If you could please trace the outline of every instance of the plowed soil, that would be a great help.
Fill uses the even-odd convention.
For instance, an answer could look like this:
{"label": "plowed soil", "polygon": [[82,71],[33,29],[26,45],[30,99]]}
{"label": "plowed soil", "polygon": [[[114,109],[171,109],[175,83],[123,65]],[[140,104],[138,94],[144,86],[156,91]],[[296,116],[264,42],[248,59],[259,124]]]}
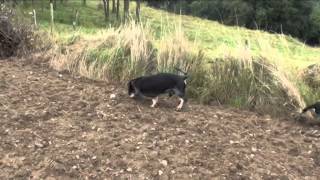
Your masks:
{"label": "plowed soil", "polygon": [[89,80],[64,73],[57,72],[48,68],[48,63],[38,58],[32,60],[14,59],[0,61],[0,179],[165,179],[279,179],[283,180],[292,179],[320,179],[320,155],[318,149],[320,145],[319,139],[320,135],[319,126],[300,123],[290,118],[274,119],[267,116],[261,116],[254,113],[220,106],[203,106],[190,101],[182,112],[175,111],[178,100],[174,98],[162,97],[157,107],[153,109],[149,107],[151,102],[147,100],[143,102],[135,101],[129,98],[126,93],[125,87]]}

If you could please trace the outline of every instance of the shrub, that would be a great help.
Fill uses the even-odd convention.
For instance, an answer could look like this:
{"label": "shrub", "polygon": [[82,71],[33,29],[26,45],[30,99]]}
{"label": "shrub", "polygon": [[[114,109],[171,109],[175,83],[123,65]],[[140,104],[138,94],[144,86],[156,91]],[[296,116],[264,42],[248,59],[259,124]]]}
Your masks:
{"label": "shrub", "polygon": [[0,58],[10,57],[11,56],[22,55],[26,54],[31,51],[45,48],[49,44],[45,44],[42,38],[42,34],[34,29],[26,19],[20,16],[16,15],[16,12],[4,4],[0,4]]}

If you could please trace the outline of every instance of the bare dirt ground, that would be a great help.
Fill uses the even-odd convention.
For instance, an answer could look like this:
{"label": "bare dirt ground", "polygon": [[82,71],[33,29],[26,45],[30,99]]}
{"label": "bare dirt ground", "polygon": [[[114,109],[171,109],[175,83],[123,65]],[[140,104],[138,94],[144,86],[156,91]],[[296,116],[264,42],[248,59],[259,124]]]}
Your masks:
{"label": "bare dirt ground", "polygon": [[[272,119],[267,116],[259,116],[255,113],[217,106],[203,106],[190,102],[182,112],[177,112],[173,109],[179,100],[162,97],[157,108],[151,109],[148,102],[135,102],[126,95],[125,88],[104,83],[71,76],[65,73],[61,74],[48,68],[47,61],[37,60],[11,60],[0,60],[0,179],[161,179],[279,179],[283,180],[292,179],[320,179],[320,155],[318,151],[320,132],[319,126],[302,124],[290,119]],[[110,98],[110,94],[116,94],[115,98]]]}

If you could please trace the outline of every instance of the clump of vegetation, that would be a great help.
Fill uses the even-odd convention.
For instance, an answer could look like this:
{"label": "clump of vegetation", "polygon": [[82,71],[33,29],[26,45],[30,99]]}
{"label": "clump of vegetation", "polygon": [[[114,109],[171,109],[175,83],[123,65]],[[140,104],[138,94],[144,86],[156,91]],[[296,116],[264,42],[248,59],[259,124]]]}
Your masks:
{"label": "clump of vegetation", "polygon": [[178,67],[186,71],[193,68],[192,66],[198,62],[204,62],[203,54],[197,51],[183,35],[175,36],[170,36],[159,43],[157,48],[149,27],[131,21],[131,22],[124,25],[116,29],[112,28],[102,32],[101,36],[95,38],[100,40],[88,40],[82,39],[81,41],[85,43],[81,50],[72,50],[71,53],[64,55],[58,47],[58,56],[51,61],[51,65],[58,70],[67,70],[74,73],[79,73],[85,76],[96,79],[101,79],[122,82],[138,76],[153,74],[159,72],[173,72],[175,67]]}
{"label": "clump of vegetation", "polygon": [[320,65],[318,64],[313,64],[304,69],[302,73],[302,77],[305,83],[310,87],[314,89],[316,89],[320,88]]}
{"label": "clump of vegetation", "polygon": [[115,28],[111,28],[103,33],[100,40],[96,41],[88,42],[87,46],[83,49],[81,53],[72,57],[69,56],[68,61],[54,59],[52,63],[54,67],[66,67],[69,71],[87,76],[96,79],[101,79],[117,81],[129,80],[129,78],[145,74],[149,74],[155,71],[156,65],[155,50],[152,43],[152,39],[148,30],[145,26],[141,26],[133,22],[124,25],[116,29]]}
{"label": "clump of vegetation", "polygon": [[229,104],[241,108],[249,109],[261,112],[267,112],[271,114],[279,114],[282,112],[296,110],[303,105],[303,101],[294,85],[289,81],[285,75],[281,73],[278,69],[263,57],[257,57],[245,59],[241,59],[234,57],[227,57],[223,59],[216,59],[205,69],[198,69],[196,73],[193,76],[190,84],[191,88],[191,94],[205,103],[216,101],[222,104]]}
{"label": "clump of vegetation", "polygon": [[318,64],[314,64],[310,65],[304,69],[303,69],[301,74],[300,75],[299,85],[300,91],[305,100],[308,104],[314,103],[315,101],[319,100],[320,96],[320,65]]}
{"label": "clump of vegetation", "polygon": [[0,4],[0,58],[2,58],[19,55],[23,55],[31,51],[39,49],[44,47],[44,43],[43,43],[41,38],[39,32],[35,31],[34,27],[30,25],[31,23],[22,18],[18,18],[21,16],[16,16],[16,12],[11,8],[4,4]]}

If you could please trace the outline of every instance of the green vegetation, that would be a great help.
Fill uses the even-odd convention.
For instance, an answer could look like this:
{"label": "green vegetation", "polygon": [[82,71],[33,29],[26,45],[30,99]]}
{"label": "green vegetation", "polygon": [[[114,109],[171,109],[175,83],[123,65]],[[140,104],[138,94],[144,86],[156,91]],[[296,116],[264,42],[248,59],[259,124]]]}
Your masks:
{"label": "green vegetation", "polygon": [[283,33],[288,34],[301,39],[309,44],[314,45],[320,44],[320,28],[319,30],[320,23],[318,20],[320,17],[319,10],[320,12],[320,2],[317,0],[308,0],[304,1],[298,0],[279,0],[275,1],[257,0],[234,0],[230,1],[212,0],[208,1],[198,0],[178,0],[162,1],[146,0],[148,4],[154,7],[160,8],[174,12],[192,15],[218,21],[223,24],[230,25],[234,25],[246,27],[252,29],[260,29],[272,32]]}
{"label": "green vegetation", "polygon": [[[53,35],[59,45],[56,51],[58,55],[51,63],[55,69],[66,69],[92,78],[119,81],[123,83],[130,78],[159,71],[167,71],[172,72],[175,66],[189,70],[191,77],[188,88],[189,95],[202,102],[208,103],[215,101],[225,104],[277,114],[284,109],[273,107],[280,106],[287,110],[295,109],[305,105],[300,95],[309,103],[320,98],[319,89],[310,87],[304,83],[302,77],[297,74],[309,65],[318,62],[320,55],[320,49],[310,47],[289,36],[272,34],[266,32],[250,30],[239,27],[228,27],[215,22],[189,16],[171,14],[161,10],[157,10],[141,5],[141,24],[137,24],[132,21],[122,26],[112,13],[109,21],[105,21],[103,10],[99,1],[87,1],[87,5],[83,6],[80,1],[67,1],[62,5],[58,3],[55,12],[55,23]],[[33,7],[36,9],[38,22],[41,29],[50,30],[50,20],[49,5],[39,0],[32,8],[31,3],[18,6],[26,18]],[[72,25],[76,9],[79,10],[78,26],[74,29]],[[133,15],[135,6],[132,2],[130,8]],[[66,53],[64,49],[74,49]]]}
{"label": "green vegetation", "polygon": [[[278,34],[271,34],[261,31],[250,30],[239,27],[232,27],[224,26],[216,22],[188,16],[179,16],[159,10],[155,10],[144,6],[141,13],[145,22],[151,26],[157,40],[159,40],[179,28],[184,32],[190,41],[194,42],[205,51],[208,57],[220,57],[228,53],[232,54],[245,46],[245,41],[248,41],[251,50],[254,55],[268,55],[272,54],[278,56],[277,60],[285,61],[289,61],[298,67],[305,67],[306,65],[318,62],[319,48],[311,48],[291,37]],[[73,32],[79,32],[84,35],[96,33],[110,26],[119,25],[116,22],[115,17],[111,17],[109,22],[104,21],[103,8],[99,1],[88,1],[86,7],[82,6],[81,2],[75,1],[66,1],[63,5],[57,4],[57,8],[55,12],[55,33],[57,33],[59,38],[70,35]],[[37,12],[37,16],[40,26],[49,29],[50,23],[50,19],[49,4],[41,1],[34,5]],[[76,31],[73,30],[72,25],[74,18],[76,9],[79,9],[79,25]],[[30,4],[20,7],[24,12],[24,16],[32,17],[28,14],[32,8]],[[131,5],[131,11],[134,11],[134,5]]]}

